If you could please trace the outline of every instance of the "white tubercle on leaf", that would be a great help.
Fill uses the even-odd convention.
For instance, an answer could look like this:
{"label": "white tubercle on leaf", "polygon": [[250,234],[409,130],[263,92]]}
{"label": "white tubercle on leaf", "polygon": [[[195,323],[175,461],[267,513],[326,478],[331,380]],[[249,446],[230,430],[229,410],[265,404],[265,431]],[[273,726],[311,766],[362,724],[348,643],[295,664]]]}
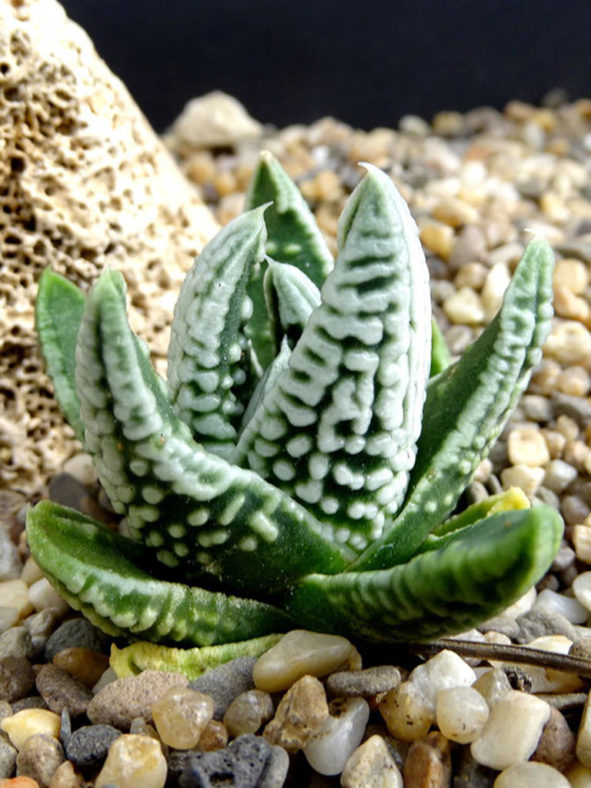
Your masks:
{"label": "white tubercle on leaf", "polygon": [[[368,164],[369,172],[348,201],[339,224],[337,261],[321,290],[321,303],[313,312],[285,368],[264,398],[256,429],[250,429],[240,442],[249,465],[304,503],[317,517],[342,525],[342,539],[358,550],[380,534],[385,519],[400,508],[408,483],[408,474],[414,462],[430,359],[430,299],[427,268],[415,225],[407,207],[388,176]],[[306,442],[308,448],[302,453],[290,451]],[[291,480],[286,478],[288,465],[296,470]]]}

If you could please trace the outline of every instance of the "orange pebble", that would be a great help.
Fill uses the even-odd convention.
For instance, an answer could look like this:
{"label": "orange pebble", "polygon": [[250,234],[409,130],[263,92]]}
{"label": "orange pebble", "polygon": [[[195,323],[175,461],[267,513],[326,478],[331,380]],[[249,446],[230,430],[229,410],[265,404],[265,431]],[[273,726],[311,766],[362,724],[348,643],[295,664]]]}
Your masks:
{"label": "orange pebble", "polygon": [[20,776],[12,778],[0,780],[0,788],[40,788],[40,787],[37,781],[27,776]]}
{"label": "orange pebble", "polygon": [[56,654],[53,659],[53,663],[57,666],[65,670],[83,683],[88,687],[92,687],[96,684],[103,673],[109,667],[109,658],[105,655],[86,648],[78,647],[73,647],[64,649]]}

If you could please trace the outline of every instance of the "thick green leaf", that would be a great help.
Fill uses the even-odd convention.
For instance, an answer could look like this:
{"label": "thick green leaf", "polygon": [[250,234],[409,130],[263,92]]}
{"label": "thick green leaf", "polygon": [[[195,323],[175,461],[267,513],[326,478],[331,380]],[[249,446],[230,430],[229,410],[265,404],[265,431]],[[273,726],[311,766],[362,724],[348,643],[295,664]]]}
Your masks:
{"label": "thick green leaf", "polygon": [[563,531],[563,523],[557,512],[549,506],[542,505],[534,508],[497,513],[444,539],[445,546],[420,554],[401,566],[376,571],[346,572],[336,576],[312,575],[303,579],[284,606],[302,626],[376,641],[420,641],[464,631],[498,614],[535,584],[548,569],[558,549]]}
{"label": "thick green leaf", "polygon": [[239,446],[251,467],[302,503],[317,519],[338,525],[338,539],[360,551],[381,533],[383,523],[402,504],[415,454],[428,371],[431,324],[427,269],[414,222],[390,178],[373,166],[347,203],[339,224],[339,253],[335,267],[321,289],[322,302],[314,311],[274,387],[264,397],[261,417],[251,421],[242,435]]}
{"label": "thick green leaf", "polygon": [[61,410],[79,440],[84,441],[84,427],[80,419],[80,405],[76,391],[75,380],[75,355],[76,343],[85,301],[85,297],[81,290],[72,283],[47,268],[40,278],[35,308],[36,327],[42,352],[48,372],[53,382],[55,395]]}
{"label": "thick green leaf", "polygon": [[[267,229],[266,253],[273,259],[281,263],[288,263],[300,269],[317,287],[321,286],[333,264],[332,256],[309,208],[298,189],[276,159],[266,150],[261,154],[258,166],[253,175],[245,203],[245,211],[271,203],[264,216]],[[245,328],[245,332],[251,341],[258,358],[264,369],[271,363],[275,350],[275,345],[271,320],[267,312],[263,289],[263,281],[266,269],[265,263],[255,266],[248,289],[248,293],[253,303],[253,313]]]}
{"label": "thick green leaf", "polygon": [[442,332],[434,318],[432,318],[432,332],[430,377],[433,377],[444,371],[451,363],[451,356]]}
{"label": "thick green leaf", "polygon": [[281,345],[283,337],[287,337],[291,348],[295,345],[306,325],[314,308],[320,304],[320,292],[310,279],[299,269],[294,266],[270,260],[264,279],[264,287],[265,299],[276,339],[277,346]]}
{"label": "thick green leaf", "polygon": [[30,549],[37,563],[51,582],[72,607],[82,612],[94,624],[109,634],[188,645],[208,645],[252,638],[287,629],[291,622],[281,611],[267,604],[155,579],[140,567],[146,563],[142,547],[75,511],[43,500],[27,513],[27,533]]}
{"label": "thick green leaf", "polygon": [[266,232],[263,217],[264,206],[237,217],[208,243],[185,278],[175,310],[168,356],[168,389],[175,413],[189,426],[194,436],[207,450],[227,458],[234,448],[244,408],[241,401],[244,390],[254,389],[254,385],[245,379],[246,341],[242,329],[252,305],[246,294],[247,286],[254,265],[263,261]]}
{"label": "thick green leaf", "polygon": [[552,317],[552,281],[554,258],[552,250],[544,240],[535,240],[529,244],[506,292],[501,310],[476,342],[469,347],[458,361],[432,380],[428,388],[415,466],[412,471],[408,493],[403,509],[383,535],[353,565],[355,569],[384,568],[408,560],[418,549],[428,534],[452,511],[480,461],[485,456],[500,433],[527,384],[533,367],[541,359],[541,347],[549,331]]}
{"label": "thick green leaf", "polygon": [[92,454],[103,485],[117,513],[125,514],[131,537],[143,543],[166,567],[182,567],[185,578],[208,576],[223,579],[225,588],[269,594],[308,571],[339,571],[355,554],[335,544],[333,528],[316,521],[313,516],[282,492],[251,471],[238,467],[207,451],[193,440],[186,425],[177,418],[146,355],[140,351],[127,321],[121,277],[114,272],[104,272],[89,294],[79,334],[77,384],[88,452]]}

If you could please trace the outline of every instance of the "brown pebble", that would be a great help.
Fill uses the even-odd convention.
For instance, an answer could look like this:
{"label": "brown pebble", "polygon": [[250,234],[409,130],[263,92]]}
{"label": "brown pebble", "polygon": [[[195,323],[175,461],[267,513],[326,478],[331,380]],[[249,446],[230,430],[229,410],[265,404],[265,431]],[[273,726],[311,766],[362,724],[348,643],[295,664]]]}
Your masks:
{"label": "brown pebble", "polygon": [[294,683],[281,700],[274,717],[265,728],[263,734],[269,743],[283,747],[287,752],[294,753],[301,749],[314,734],[318,732],[329,714],[329,710],[323,685],[317,678],[306,675]]}
{"label": "brown pebble", "polygon": [[89,689],[65,670],[53,664],[47,664],[42,667],[36,678],[36,686],[47,705],[49,709],[59,714],[66,708],[72,717],[76,717],[85,713],[93,696]]}
{"label": "brown pebble", "polygon": [[49,785],[49,788],[83,788],[84,783],[81,778],[76,772],[73,765],[70,761],[64,761],[57,769],[54,774]]}
{"label": "brown pebble", "polygon": [[543,762],[555,768],[560,771],[564,771],[573,759],[575,751],[575,738],[563,714],[557,708],[551,708],[550,718],[543,728],[541,736],[534,754],[531,756],[531,760]]}
{"label": "brown pebble", "polygon": [[451,759],[449,742],[439,731],[433,731],[422,739],[413,743],[409,750],[403,771],[404,783],[405,788],[448,788],[451,782]]}
{"label": "brown pebble", "polygon": [[198,741],[197,749],[207,752],[222,749],[227,745],[229,737],[228,732],[223,722],[213,719],[211,719],[206,726]]}
{"label": "brown pebble", "polygon": [[62,746],[56,738],[46,734],[36,734],[27,738],[20,748],[16,761],[17,773],[21,776],[27,776],[37,781],[42,788],[48,787],[57,769],[65,760]]}
{"label": "brown pebble", "polygon": [[34,672],[29,660],[24,657],[8,656],[0,660],[0,699],[12,702],[17,700],[26,696],[34,686],[35,680]]}
{"label": "brown pebble", "polygon": [[92,688],[98,681],[103,673],[109,666],[109,660],[108,656],[87,648],[77,647],[73,647],[64,649],[53,656],[53,664],[66,671],[89,688]]}
{"label": "brown pebble", "polygon": [[92,723],[105,723],[124,730],[128,730],[133,719],[137,717],[151,718],[151,708],[171,687],[188,686],[188,678],[178,673],[168,673],[152,670],[147,670],[136,676],[119,679],[112,682],[101,689],[88,704],[87,715]]}

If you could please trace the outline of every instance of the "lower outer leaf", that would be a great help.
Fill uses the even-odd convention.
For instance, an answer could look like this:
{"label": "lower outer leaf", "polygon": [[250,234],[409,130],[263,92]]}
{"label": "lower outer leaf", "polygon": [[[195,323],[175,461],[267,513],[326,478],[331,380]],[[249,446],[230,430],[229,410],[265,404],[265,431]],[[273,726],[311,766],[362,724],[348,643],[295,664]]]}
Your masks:
{"label": "lower outer leaf", "polygon": [[181,673],[191,680],[197,678],[206,671],[238,657],[258,657],[277,643],[283,635],[272,634],[240,642],[194,648],[174,648],[141,641],[119,650],[113,643],[111,650],[110,664],[118,678],[137,675],[144,670],[155,670]]}
{"label": "lower outer leaf", "polygon": [[464,631],[501,612],[543,576],[557,552],[563,532],[563,521],[553,508],[543,505],[534,508],[497,513],[459,533],[454,539],[446,539],[445,547],[418,555],[407,563],[385,570],[343,573],[337,576],[309,575],[300,582],[285,607],[301,625],[372,641],[423,641]]}
{"label": "lower outer leaf", "polygon": [[291,622],[283,612],[267,604],[155,579],[140,568],[143,552],[139,546],[97,522],[75,511],[43,500],[27,514],[27,532],[30,549],[36,561],[51,582],[73,608],[79,610],[94,624],[109,634],[153,641],[167,641],[185,645],[207,645],[246,640],[288,629]]}

